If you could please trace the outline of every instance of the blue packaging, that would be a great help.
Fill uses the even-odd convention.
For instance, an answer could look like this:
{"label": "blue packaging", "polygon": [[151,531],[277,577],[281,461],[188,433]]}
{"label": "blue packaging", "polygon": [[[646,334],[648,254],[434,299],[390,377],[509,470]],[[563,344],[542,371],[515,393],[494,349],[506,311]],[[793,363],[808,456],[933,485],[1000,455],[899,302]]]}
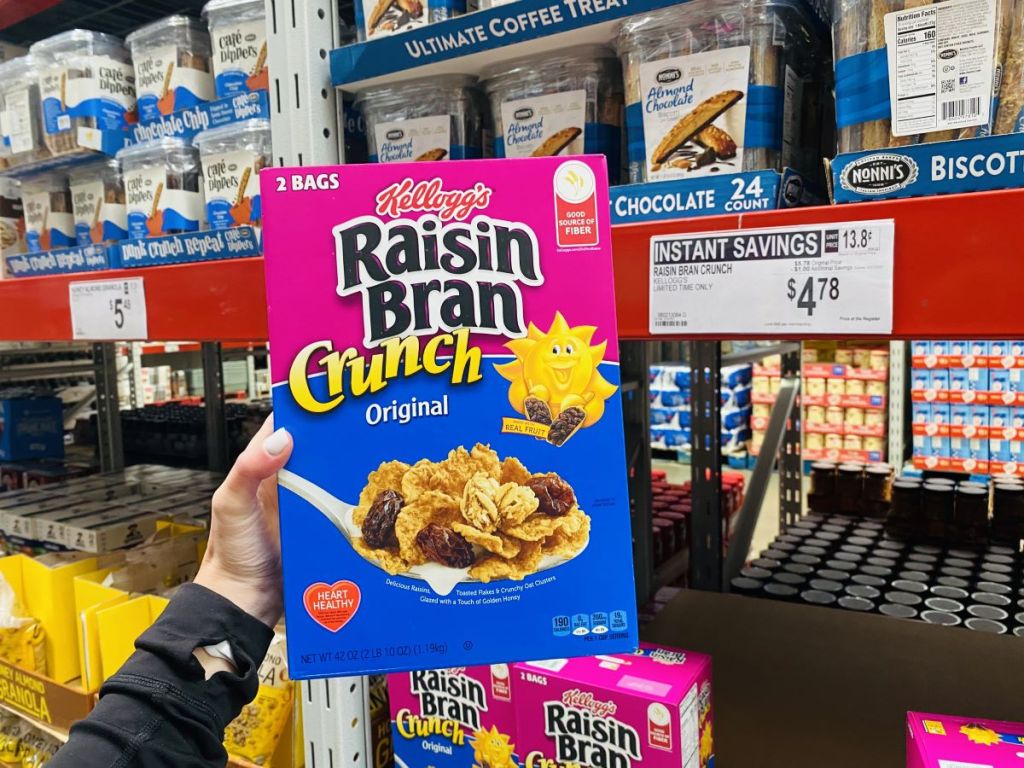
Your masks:
{"label": "blue packaging", "polygon": [[930,372],[929,379],[929,389],[939,392],[948,391],[950,388],[950,373],[949,369],[935,369]]}
{"label": "blue packaging", "polygon": [[125,41],[130,48],[134,67],[139,119],[141,124],[156,121],[179,110],[188,109],[213,100],[215,96],[214,80],[210,63],[211,53],[210,38],[205,25],[200,20],[182,15],[172,15],[139,28],[128,35]]}
{"label": "blue packaging", "polygon": [[913,424],[925,425],[931,423],[932,419],[932,404],[925,402],[913,402],[911,405],[912,419]]}
{"label": "blue packaging", "polygon": [[204,131],[196,135],[193,141],[199,150],[204,179],[206,215],[210,228],[214,230],[246,225],[260,227],[262,220],[262,205],[259,184],[259,170],[272,164],[270,120],[255,119]]}
{"label": "blue packaging", "polygon": [[971,422],[972,410],[973,406],[961,403],[954,403],[949,406],[950,414],[950,426],[968,426]]}
{"label": "blue packaging", "polygon": [[967,381],[968,390],[976,392],[988,391],[990,387],[990,374],[988,368],[970,368],[968,371],[968,383]]}
{"label": "blue packaging", "polygon": [[951,405],[947,403],[931,403],[930,417],[931,423],[943,425],[949,425],[951,418]]}
{"label": "blue packaging", "polygon": [[723,430],[733,430],[745,426],[749,426],[749,422],[752,409],[750,406],[742,408],[730,408],[726,407],[721,409],[721,424]]}
{"label": "blue packaging", "polygon": [[19,461],[28,459],[59,458],[64,457],[63,408],[61,400],[55,397],[18,397],[0,400],[0,461]]}
{"label": "blue packaging", "polygon": [[970,349],[972,355],[979,356],[987,356],[989,353],[989,343],[984,340],[970,340]]}
{"label": "blue packaging", "polygon": [[721,404],[724,406],[729,406],[737,408],[745,407],[751,403],[751,388],[748,384],[734,388],[723,388],[721,391]]}
{"label": "blue packaging", "polygon": [[1016,409],[1010,406],[993,406],[989,408],[989,426],[994,431],[1009,427],[1014,426],[1013,422]]}
{"label": "blue packaging", "polygon": [[970,424],[976,428],[982,430],[987,430],[990,424],[990,414],[991,408],[986,405],[973,405],[970,417]]}
{"label": "blue packaging", "polygon": [[467,8],[465,0],[423,0],[415,6],[419,13],[408,13],[397,3],[386,6],[383,13],[377,12],[381,5],[380,0],[355,0],[355,17],[358,39],[362,41],[372,41],[388,36],[413,30],[466,13]]}
{"label": "blue packaging", "polygon": [[262,0],[211,0],[203,7],[202,14],[207,23],[210,35],[212,69],[214,76],[216,96],[220,98],[236,94],[269,89],[269,75],[267,65],[267,51],[265,6]]}
{"label": "blue packaging", "polygon": [[928,340],[915,340],[911,342],[912,346],[912,354],[915,356],[926,356],[930,354],[931,342]]}
{"label": "blue packaging", "polygon": [[959,392],[968,391],[969,385],[968,370],[965,368],[951,368],[949,375],[949,390]]}
{"label": "blue packaging", "polygon": [[752,379],[752,365],[748,364],[740,365],[726,366],[721,369],[721,386],[730,389],[749,384]]}
{"label": "blue packaging", "polygon": [[912,389],[921,391],[929,389],[930,379],[930,371],[927,369],[921,368],[912,370]]}
{"label": "blue packaging", "polygon": [[997,368],[989,369],[989,391],[1005,393],[1016,391],[1014,387],[1011,371],[1007,369]]}
{"label": "blue packaging", "polygon": [[932,340],[930,343],[930,349],[929,354],[939,357],[950,354],[951,343],[946,340]]}

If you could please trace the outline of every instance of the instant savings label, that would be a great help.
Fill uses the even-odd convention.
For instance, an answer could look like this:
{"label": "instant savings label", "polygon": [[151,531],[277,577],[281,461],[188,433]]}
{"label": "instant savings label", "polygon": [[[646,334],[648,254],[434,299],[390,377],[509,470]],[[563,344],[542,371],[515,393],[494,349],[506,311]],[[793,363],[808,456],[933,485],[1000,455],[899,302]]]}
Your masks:
{"label": "instant savings label", "polygon": [[605,159],[586,157],[351,166],[304,169],[269,169],[261,173],[275,419],[295,437],[295,452],[279,479],[290,667],[296,679],[633,650],[637,643]]}

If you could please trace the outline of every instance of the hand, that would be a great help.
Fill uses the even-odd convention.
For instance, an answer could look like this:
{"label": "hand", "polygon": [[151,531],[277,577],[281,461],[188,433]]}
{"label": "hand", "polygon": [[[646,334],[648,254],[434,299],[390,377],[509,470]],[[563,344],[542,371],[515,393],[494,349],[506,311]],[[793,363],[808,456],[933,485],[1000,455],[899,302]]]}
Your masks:
{"label": "hand", "polygon": [[195,582],[223,596],[254,617],[273,627],[281,617],[283,607],[276,474],[287,462],[293,447],[292,437],[284,428],[274,431],[272,415],[238,458],[224,481],[214,494],[212,504],[212,519],[208,546]]}

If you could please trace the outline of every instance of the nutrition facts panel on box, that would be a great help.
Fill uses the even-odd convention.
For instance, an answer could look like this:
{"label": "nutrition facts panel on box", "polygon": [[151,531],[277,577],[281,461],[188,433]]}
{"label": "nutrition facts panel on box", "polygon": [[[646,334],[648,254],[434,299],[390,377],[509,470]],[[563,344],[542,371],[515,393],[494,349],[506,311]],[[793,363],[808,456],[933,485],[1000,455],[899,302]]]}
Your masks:
{"label": "nutrition facts panel on box", "polygon": [[910,136],[924,132],[956,129],[987,124],[990,119],[995,31],[995,0],[951,0],[943,3],[924,5],[886,15],[884,20],[888,57],[892,132],[893,136]]}
{"label": "nutrition facts panel on box", "polygon": [[649,330],[653,335],[750,333],[755,334],[788,333],[889,334],[892,329],[892,280],[894,224],[892,220],[868,221],[652,237],[650,248]]}

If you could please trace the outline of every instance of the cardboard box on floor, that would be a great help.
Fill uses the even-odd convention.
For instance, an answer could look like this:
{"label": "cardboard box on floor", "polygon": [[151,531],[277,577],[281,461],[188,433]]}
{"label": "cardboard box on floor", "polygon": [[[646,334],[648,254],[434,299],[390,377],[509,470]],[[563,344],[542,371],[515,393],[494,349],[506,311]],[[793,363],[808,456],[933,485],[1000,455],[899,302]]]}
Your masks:
{"label": "cardboard box on floor", "polygon": [[712,655],[714,666],[716,763],[725,766],[786,766],[790,768],[904,768],[907,711],[933,711],[997,720],[1020,720],[1024,672],[1024,646],[1020,639],[833,609],[787,604],[771,600],[683,590],[641,634],[643,639]]}

